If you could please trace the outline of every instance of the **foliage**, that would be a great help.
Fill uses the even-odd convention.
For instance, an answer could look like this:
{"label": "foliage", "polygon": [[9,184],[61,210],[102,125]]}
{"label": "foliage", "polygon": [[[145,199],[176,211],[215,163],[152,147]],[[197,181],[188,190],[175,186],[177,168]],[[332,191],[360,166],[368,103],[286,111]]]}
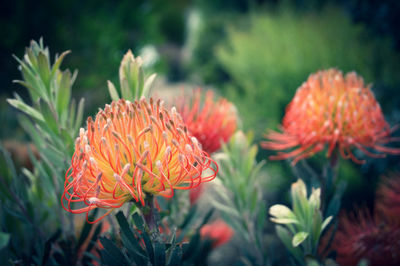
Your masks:
{"label": "foliage", "polygon": [[221,169],[218,176],[227,191],[220,190],[218,194],[219,198],[213,201],[213,205],[221,212],[224,219],[236,232],[239,236],[243,246],[241,255],[249,261],[253,262],[258,265],[266,264],[266,258],[263,236],[264,223],[266,216],[266,207],[263,198],[263,194],[260,188],[261,176],[261,168],[265,162],[257,163],[255,158],[257,154],[257,146],[251,143],[251,137],[246,137],[243,132],[237,131],[232,137],[229,143],[223,145],[222,152],[215,156]]}
{"label": "foliage", "polygon": [[20,123],[32,140],[39,153],[39,160],[31,153],[30,157],[36,170],[32,172],[27,169],[23,169],[24,174],[31,185],[30,204],[44,205],[41,209],[42,214],[49,217],[45,220],[50,223],[45,229],[55,230],[54,226],[58,224],[67,226],[64,214],[58,211],[56,216],[52,208],[58,205],[61,196],[63,183],[62,179],[73,152],[74,146],[74,139],[81,125],[82,121],[84,100],[80,101],[77,108],[75,101],[71,99],[71,88],[78,73],[72,74],[69,70],[61,71],[59,68],[68,51],[56,57],[52,65],[48,48],[43,46],[42,40],[38,43],[32,41],[30,47],[26,49],[26,53],[23,59],[16,58],[20,65],[23,80],[14,81],[27,88],[31,99],[32,105],[27,104],[15,93],[15,99],[7,99],[10,104],[26,114],[26,116],[20,116]]}
{"label": "foliage", "polygon": [[[336,66],[346,72],[354,70],[366,78],[367,83],[372,82],[393,85],[399,82],[396,73],[398,62],[386,42],[378,42],[366,39],[365,30],[360,26],[354,26],[346,16],[334,8],[323,10],[318,14],[299,14],[283,6],[274,12],[260,13],[250,16],[249,21],[240,27],[229,27],[228,32],[227,43],[218,47],[216,51],[216,59],[232,80],[227,83],[225,92],[238,106],[240,112],[245,118],[243,127],[255,129],[257,138],[266,127],[272,128],[278,124],[284,107],[292,96],[295,90],[306,79],[308,74],[318,70]],[[254,108],[254,103],[267,103],[258,108]]]}
{"label": "foliage", "polygon": [[[144,76],[143,63],[140,57],[135,58],[131,51],[128,51],[121,62],[120,69],[119,68],[120,86],[121,98],[129,100],[138,100],[143,96],[147,96],[150,94],[150,90],[156,76],[156,74],[153,74],[146,79]],[[120,98],[116,89],[114,85],[111,81],[108,81],[108,87],[110,96],[113,100],[117,100]]]}
{"label": "foliage", "polygon": [[277,224],[276,229],[278,236],[299,264],[306,265],[306,257],[317,258],[318,246],[321,234],[323,231],[331,221],[333,217],[331,216],[324,219],[320,210],[321,204],[320,196],[321,192],[320,188],[314,189],[313,187],[311,195],[307,198],[307,189],[303,181],[300,178],[296,183],[292,184],[291,191],[292,205],[292,209],[280,204],[274,205],[269,209],[269,213],[272,217],[271,220],[272,222],[285,225],[288,228],[278,225]]}

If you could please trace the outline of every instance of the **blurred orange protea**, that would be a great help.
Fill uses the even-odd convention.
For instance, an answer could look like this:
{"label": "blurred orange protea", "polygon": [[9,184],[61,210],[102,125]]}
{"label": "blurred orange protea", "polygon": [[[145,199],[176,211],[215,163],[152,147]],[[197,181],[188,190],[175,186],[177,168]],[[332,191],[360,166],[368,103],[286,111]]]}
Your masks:
{"label": "blurred orange protea", "polygon": [[[325,145],[328,145],[328,158],[337,147],[344,159],[351,158],[354,162],[364,163],[355,157],[352,151],[353,147],[357,148],[370,157],[384,157],[384,153],[395,154],[400,154],[400,149],[385,147],[384,144],[394,140],[390,135],[392,130],[385,120],[380,107],[376,100],[369,86],[364,85],[363,79],[352,72],[343,76],[342,72],[335,69],[323,70],[309,76],[308,80],[299,87],[293,99],[287,107],[282,126],[282,133],[272,131],[266,136],[269,140],[262,143],[263,148],[274,150],[284,150],[296,148],[288,152],[281,152],[277,155],[269,158],[274,159],[281,159],[294,158],[293,164],[300,160],[311,156],[315,153],[324,149]],[[381,153],[372,153],[371,149]]]}
{"label": "blurred orange protea", "polygon": [[336,233],[332,245],[332,249],[336,251],[337,255],[336,260],[339,264],[344,266],[349,265],[356,265],[362,259],[366,259],[371,266],[377,265],[400,265],[400,228],[387,223],[377,215],[371,216],[368,211],[362,210],[356,215],[342,215],[339,222],[339,229]]}
{"label": "blurred orange protea", "polygon": [[210,154],[220,149],[222,143],[227,142],[236,130],[237,126],[237,118],[236,109],[233,104],[224,98],[214,100],[214,96],[213,91],[209,90],[205,93],[205,98],[203,103],[202,100],[202,90],[197,89],[191,97],[188,98],[184,96],[180,97],[177,101],[177,108],[187,126],[189,131],[197,138],[206,152]]}
{"label": "blurred orange protea", "polygon": [[[65,187],[62,199],[62,204],[65,210],[74,213],[86,213],[86,218],[90,210],[98,207],[110,210],[93,223],[101,219],[115,208],[122,206],[126,202],[132,200],[139,202],[143,205],[146,194],[161,195],[167,197],[172,197],[175,189],[190,189],[198,186],[203,182],[211,181],[216,175],[218,168],[214,161],[201,148],[196,138],[190,135],[180,116],[173,107],[170,113],[166,110],[160,100],[155,103],[151,98],[149,102],[143,99],[133,103],[123,100],[115,101],[98,112],[94,122],[90,116],[87,121],[87,130],[81,129],[75,144],[75,152],[71,161],[71,165],[66,174]],[[84,203],[86,206],[80,205],[78,209],[72,209],[71,203]],[[206,170],[210,170],[205,176],[201,176]]]}
{"label": "blurred orange protea", "polygon": [[217,220],[209,224],[204,225],[200,230],[200,234],[203,238],[207,238],[213,241],[212,247],[215,248],[224,244],[229,241],[232,237],[234,233],[234,232],[231,227],[227,225],[224,221],[220,220]]}
{"label": "blurred orange protea", "polygon": [[397,224],[397,226],[400,226],[400,174],[396,173],[384,178],[383,179],[379,187],[377,192],[376,203],[376,208],[378,212],[382,215],[389,221],[392,223]]}

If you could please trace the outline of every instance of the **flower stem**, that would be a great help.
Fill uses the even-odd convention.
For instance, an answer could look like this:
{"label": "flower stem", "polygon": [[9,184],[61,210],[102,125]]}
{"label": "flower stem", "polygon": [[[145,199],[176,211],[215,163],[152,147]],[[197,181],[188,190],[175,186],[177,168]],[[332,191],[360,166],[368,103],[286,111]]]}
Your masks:
{"label": "flower stem", "polygon": [[159,221],[158,213],[154,205],[154,196],[150,195],[148,195],[145,200],[145,206],[140,208],[144,219],[148,229],[148,232],[153,240],[158,240],[160,235],[159,233],[158,226],[158,219]]}

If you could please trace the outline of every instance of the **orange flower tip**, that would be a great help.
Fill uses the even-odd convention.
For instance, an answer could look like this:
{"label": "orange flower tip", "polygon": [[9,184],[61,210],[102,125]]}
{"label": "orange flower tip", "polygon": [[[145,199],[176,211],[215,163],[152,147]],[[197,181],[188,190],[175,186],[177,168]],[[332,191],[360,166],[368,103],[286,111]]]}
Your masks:
{"label": "orange flower tip", "polygon": [[[170,197],[174,194],[174,189],[189,189],[198,185],[202,182],[211,181],[217,175],[218,165],[201,148],[196,139],[187,129],[178,112],[164,109],[160,100],[148,102],[144,99],[132,102],[121,99],[110,104],[99,110],[94,119],[87,119],[87,130],[81,128],[75,143],[75,151],[65,177],[64,191],[61,202],[64,209],[73,213],[87,213],[98,207],[110,210],[93,222],[100,220],[114,209],[120,207],[126,202],[133,200],[144,205],[145,195],[158,195]],[[213,173],[202,179],[203,173],[210,169]]]}
{"label": "orange flower tip", "polygon": [[[387,154],[400,155],[400,149],[380,146],[382,143],[386,144],[392,141],[390,137],[392,130],[385,120],[379,104],[376,100],[369,86],[365,85],[363,79],[353,72],[343,75],[341,71],[334,69],[329,69],[312,74],[298,89],[294,97],[287,107],[281,126],[282,133],[269,130],[266,135],[267,141],[261,143],[262,148],[273,150],[289,150],[284,157],[280,155],[280,159],[294,158],[294,161],[313,156],[316,152],[321,152],[327,145],[328,149],[327,154],[328,158],[336,148],[344,158],[352,160],[357,163],[361,163],[365,160],[358,160],[353,153],[354,148],[363,152],[366,156],[377,157]],[[299,149],[300,152],[294,152],[290,149]],[[379,152],[380,154],[374,154],[370,150]]]}

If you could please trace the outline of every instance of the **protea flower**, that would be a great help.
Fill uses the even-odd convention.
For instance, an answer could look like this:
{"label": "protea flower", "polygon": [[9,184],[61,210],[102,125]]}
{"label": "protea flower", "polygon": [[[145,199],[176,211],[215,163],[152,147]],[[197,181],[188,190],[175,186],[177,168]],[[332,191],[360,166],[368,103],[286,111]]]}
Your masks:
{"label": "protea flower", "polygon": [[345,215],[340,218],[339,229],[336,233],[332,246],[332,249],[336,250],[337,255],[336,260],[341,265],[356,265],[362,259],[366,259],[371,266],[378,265],[400,265],[400,228],[387,224],[379,215],[371,216],[367,210],[359,211],[358,216],[352,215]]}
{"label": "protea flower", "polygon": [[181,115],[189,130],[199,141],[206,152],[210,154],[220,149],[222,143],[227,142],[236,130],[237,126],[237,116],[235,106],[230,102],[224,98],[219,98],[218,100],[214,100],[214,95],[212,90],[208,90],[203,101],[203,95],[202,90],[197,89],[191,97],[182,96],[177,101],[177,110]]}
{"label": "protea flower", "polygon": [[[143,99],[133,103],[123,100],[114,101],[98,112],[94,121],[90,116],[87,120],[87,130],[82,128],[75,144],[75,152],[71,162],[71,166],[66,173],[65,187],[62,199],[64,209],[73,213],[86,213],[86,218],[90,210],[98,207],[110,210],[94,222],[98,221],[114,209],[131,200],[145,204],[146,195],[161,195],[167,197],[172,197],[175,189],[189,189],[211,180],[215,177],[218,170],[216,163],[201,148],[196,138],[190,135],[179,114],[172,107],[171,112],[166,110],[160,100],[155,103],[151,98],[149,102]],[[72,209],[71,203],[81,203],[77,209]]]}
{"label": "protea flower", "polygon": [[291,151],[283,152],[269,158],[274,159],[281,159],[294,158],[293,164],[302,159],[310,156],[328,147],[327,154],[328,158],[337,148],[344,159],[350,158],[357,163],[364,163],[353,155],[352,149],[357,148],[370,157],[384,157],[385,153],[392,154],[400,154],[400,149],[383,146],[393,140],[390,136],[392,130],[385,120],[380,107],[369,87],[365,85],[361,77],[352,72],[343,76],[342,72],[335,69],[323,70],[309,76],[308,80],[299,87],[293,99],[287,107],[282,126],[282,133],[272,131],[266,136],[268,140],[262,143],[263,148],[280,151],[291,149]]}
{"label": "protea flower", "polygon": [[376,207],[377,211],[389,221],[394,224],[400,227],[400,176],[397,172],[396,174],[392,174],[388,177],[384,177],[379,187],[377,192],[376,203]]}
{"label": "protea flower", "polygon": [[212,245],[213,249],[224,244],[229,241],[232,237],[234,233],[234,232],[231,227],[227,225],[224,221],[221,220],[217,220],[209,224],[204,225],[200,230],[200,235],[204,238],[205,238],[209,239],[213,241]]}

